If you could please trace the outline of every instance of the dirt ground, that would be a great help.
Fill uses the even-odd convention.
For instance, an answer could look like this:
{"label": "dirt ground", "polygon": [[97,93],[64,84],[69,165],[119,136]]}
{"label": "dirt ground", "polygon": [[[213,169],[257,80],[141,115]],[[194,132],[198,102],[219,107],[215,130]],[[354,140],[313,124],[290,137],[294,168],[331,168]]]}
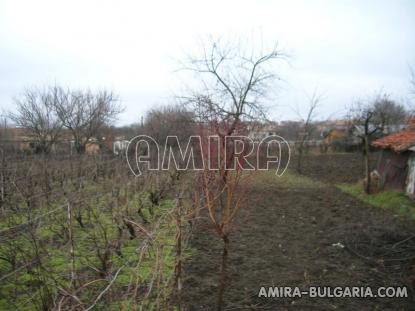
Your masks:
{"label": "dirt ground", "polygon": [[[415,273],[411,269],[415,262],[406,258],[415,258],[415,254],[406,253],[415,249],[413,244],[399,251],[399,255],[388,262],[384,260],[391,251],[379,252],[384,249],[395,249],[412,240],[415,229],[414,224],[388,211],[369,206],[338,190],[334,183],[356,181],[361,174],[361,159],[353,155],[323,155],[324,159],[317,156],[308,160],[304,173],[325,182],[285,187],[280,180],[259,177],[246,203],[249,208],[241,212],[237,221],[239,230],[232,234],[229,269],[229,285],[225,294],[226,310],[415,310],[413,286]],[[196,227],[191,242],[195,253],[185,266],[186,275],[183,296],[187,310],[215,310],[219,262],[221,251],[221,242],[205,225]],[[309,286],[370,286],[374,288],[381,286],[398,286],[407,285],[409,298],[283,298],[258,298],[260,286],[297,286],[304,290]],[[345,245],[344,249],[333,245]]]}
{"label": "dirt ground", "polygon": [[[302,162],[301,173],[305,175],[322,181],[328,183],[339,183],[343,182],[351,183],[356,182],[362,178],[364,170],[363,165],[363,158],[361,153],[340,153],[338,154],[329,153],[324,154],[305,156]],[[373,151],[370,156],[370,161],[372,169],[375,168],[377,160],[379,154]],[[291,161],[291,169],[295,169],[297,161],[295,155]]]}

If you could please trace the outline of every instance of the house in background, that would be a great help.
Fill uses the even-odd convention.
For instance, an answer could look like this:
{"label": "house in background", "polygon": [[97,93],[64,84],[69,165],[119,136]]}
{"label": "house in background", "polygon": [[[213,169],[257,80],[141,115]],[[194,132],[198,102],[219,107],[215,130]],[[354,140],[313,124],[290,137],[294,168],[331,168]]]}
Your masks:
{"label": "house in background", "polygon": [[[129,141],[122,136],[118,137],[114,137],[111,135],[107,136],[101,137],[99,139],[95,137],[91,137],[88,141],[85,146],[85,153],[89,155],[96,155],[102,153],[106,153],[110,152],[116,154],[114,155],[119,155],[126,151]],[[75,155],[76,151],[75,146],[75,142],[72,138],[70,141],[70,153]]]}
{"label": "house in background", "polygon": [[2,148],[6,148],[19,151],[25,152],[29,152],[33,150],[35,144],[33,138],[28,130],[24,128],[18,127],[10,127],[8,128],[4,128],[0,129],[0,139]]}
{"label": "house in background", "polygon": [[114,154],[118,155],[124,153],[127,149],[128,143],[129,145],[129,140],[124,139],[126,138],[121,137],[116,139],[113,142],[113,148],[112,150]]}
{"label": "house in background", "polygon": [[357,136],[354,135],[353,131],[353,127],[347,127],[338,127],[330,129],[326,132],[322,132],[323,142],[323,150],[327,152],[330,150],[334,152],[347,152],[356,151],[360,149],[361,143],[361,139]]}
{"label": "house in background", "polygon": [[123,154],[126,150],[129,143],[129,140],[124,136],[114,136],[111,132],[108,136],[104,137],[102,137],[102,147],[105,147],[105,149],[112,152],[113,154],[118,155]]}
{"label": "house in background", "polygon": [[349,135],[348,129],[334,128],[323,134],[323,140],[325,144],[330,145],[336,141],[339,140],[343,139]]}
{"label": "house in background", "polygon": [[256,124],[248,124],[247,128],[248,132],[248,137],[252,139],[255,143],[256,142],[260,141],[267,137],[275,135],[278,135],[277,131],[278,125],[274,122],[269,122],[271,123],[263,124],[258,123]]}
{"label": "house in background", "polygon": [[381,149],[381,152],[378,161],[377,170],[381,178],[381,182],[384,188],[391,188],[405,191],[408,196],[415,199],[415,124],[413,121],[407,128],[399,132],[382,137],[372,142],[372,146]]}

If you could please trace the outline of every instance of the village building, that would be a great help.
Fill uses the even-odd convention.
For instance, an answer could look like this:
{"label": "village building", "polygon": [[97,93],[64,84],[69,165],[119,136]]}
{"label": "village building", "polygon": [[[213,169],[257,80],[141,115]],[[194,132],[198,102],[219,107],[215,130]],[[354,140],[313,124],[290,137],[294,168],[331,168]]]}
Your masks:
{"label": "village building", "polygon": [[[31,153],[36,152],[36,147],[37,145],[35,137],[31,134],[29,130],[21,127],[10,127],[6,128],[0,128],[0,138],[1,148],[8,149],[20,152]],[[91,137],[85,145],[85,154],[94,155],[101,153],[111,152],[117,155],[122,154],[126,150],[129,141],[123,136],[114,136],[110,134],[108,136],[98,137]],[[63,131],[58,141],[52,145],[51,152],[76,154],[75,141],[69,131]]]}
{"label": "village building", "polygon": [[377,170],[381,179],[381,183],[384,188],[390,188],[404,191],[410,198],[415,198],[415,124],[413,121],[407,128],[396,133],[385,136],[372,142],[372,146],[380,149],[381,150],[378,161]]}

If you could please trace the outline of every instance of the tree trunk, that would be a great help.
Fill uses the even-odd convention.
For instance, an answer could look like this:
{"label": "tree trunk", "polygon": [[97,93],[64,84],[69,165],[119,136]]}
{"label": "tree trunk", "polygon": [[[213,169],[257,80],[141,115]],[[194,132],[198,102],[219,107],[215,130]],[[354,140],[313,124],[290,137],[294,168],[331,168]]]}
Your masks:
{"label": "tree trunk", "polygon": [[5,209],[4,205],[5,201],[5,182],[6,178],[5,177],[6,167],[5,162],[4,151],[2,150],[0,150],[2,158],[1,159],[0,179],[0,185],[1,183],[0,190],[0,206],[3,214],[5,214]]}
{"label": "tree trunk", "polygon": [[365,158],[365,170],[366,182],[365,189],[364,189],[366,194],[369,194],[371,189],[370,188],[371,182],[369,156],[369,139],[367,135],[365,138],[364,144]]}
{"label": "tree trunk", "polygon": [[303,149],[302,144],[301,144],[298,149],[298,153],[297,166],[297,172],[300,173],[301,173],[301,167],[302,157]]}
{"label": "tree trunk", "polygon": [[226,288],[227,270],[227,265],[229,250],[229,246],[230,242],[228,237],[229,236],[225,235],[222,237],[223,243],[223,249],[221,266],[220,273],[219,287],[218,298],[217,309],[218,311],[222,311],[224,306],[224,293]]}
{"label": "tree trunk", "polygon": [[175,278],[175,286],[177,297],[178,310],[181,311],[181,302],[182,280],[182,226],[181,203],[181,197],[179,196],[177,200],[176,209],[176,231],[177,229],[176,236],[176,255]]}
{"label": "tree trunk", "polygon": [[70,256],[71,274],[70,287],[74,286],[76,281],[75,266],[75,257],[74,244],[72,222],[72,211],[71,206],[69,202],[67,202],[67,211],[68,231],[68,236],[70,244]]}

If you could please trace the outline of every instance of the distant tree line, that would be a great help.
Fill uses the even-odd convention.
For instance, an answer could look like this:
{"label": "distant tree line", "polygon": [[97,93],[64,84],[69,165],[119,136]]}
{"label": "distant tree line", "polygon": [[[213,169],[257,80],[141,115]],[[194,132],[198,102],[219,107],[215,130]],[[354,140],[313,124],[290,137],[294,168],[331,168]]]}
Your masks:
{"label": "distant tree line", "polygon": [[85,148],[89,140],[100,132],[105,127],[111,125],[123,110],[117,96],[112,92],[105,90],[94,92],[90,90],[75,90],[58,86],[53,86],[42,89],[36,88],[26,89],[20,96],[14,99],[17,111],[8,113],[8,117],[18,126],[26,129],[36,145],[36,151],[40,153],[49,153],[54,145],[62,138],[63,130],[66,129],[71,135],[74,142],[75,151],[80,154],[85,152]]}
{"label": "distant tree line", "polygon": [[359,130],[355,134],[361,141],[362,149],[364,160],[365,176],[366,180],[364,186],[365,193],[370,193],[371,182],[369,157],[370,149],[370,143],[375,137],[379,137],[385,134],[385,130],[389,128],[390,126],[405,123],[410,116],[410,112],[402,105],[391,99],[390,95],[380,93],[366,100],[358,100],[349,108],[347,116],[349,118],[351,125],[355,125]]}

